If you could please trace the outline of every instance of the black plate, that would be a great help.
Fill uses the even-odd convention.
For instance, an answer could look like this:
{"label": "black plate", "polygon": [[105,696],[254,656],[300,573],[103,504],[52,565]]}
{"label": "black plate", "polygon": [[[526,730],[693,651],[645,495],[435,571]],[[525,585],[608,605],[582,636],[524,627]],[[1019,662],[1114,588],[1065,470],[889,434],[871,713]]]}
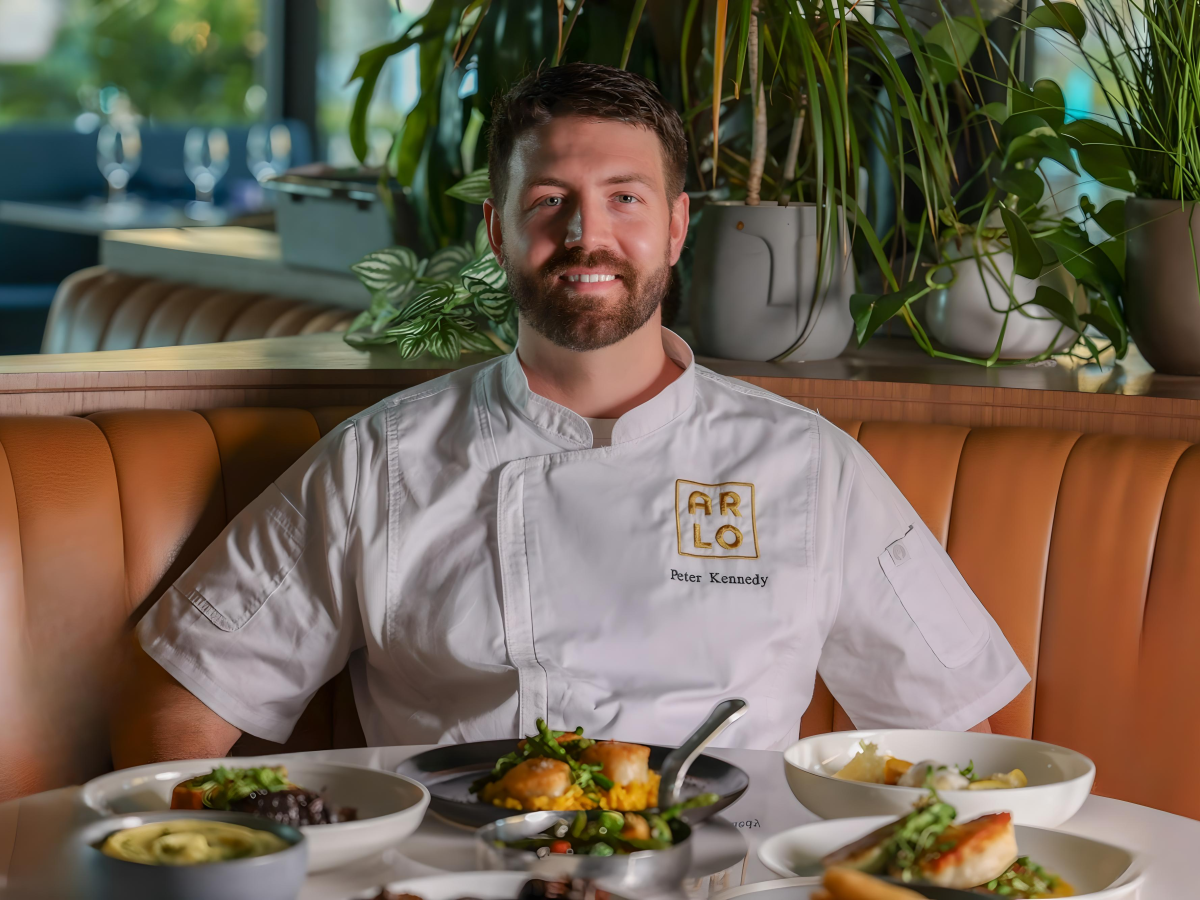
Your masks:
{"label": "black plate", "polygon": [[[397,773],[421,782],[431,792],[431,811],[443,818],[462,825],[478,827],[515,812],[478,801],[469,791],[470,784],[492,769],[497,759],[515,749],[516,739],[505,739],[470,743],[436,748],[410,758],[398,766]],[[714,804],[685,811],[681,817],[690,824],[703,821],[736,801],[749,786],[749,777],[741,768],[714,757],[701,755],[694,761],[687,774],[682,795],[683,800],[701,793],[716,793],[720,799]],[[657,771],[672,748],[648,744],[651,748],[649,766]]]}

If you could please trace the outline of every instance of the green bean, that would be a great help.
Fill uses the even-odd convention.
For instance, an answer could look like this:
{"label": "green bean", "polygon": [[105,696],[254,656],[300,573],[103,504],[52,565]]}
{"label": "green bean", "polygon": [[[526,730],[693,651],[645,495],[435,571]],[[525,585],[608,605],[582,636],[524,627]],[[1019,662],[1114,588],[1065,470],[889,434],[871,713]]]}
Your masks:
{"label": "green bean", "polygon": [[580,837],[587,823],[587,816],[585,812],[579,810],[576,814],[571,826],[571,835],[576,838]]}
{"label": "green bean", "polygon": [[598,842],[591,847],[588,852],[589,856],[605,857],[614,855],[615,851],[613,847],[606,843],[602,842]]}
{"label": "green bean", "polygon": [[624,816],[619,812],[605,810],[601,812],[598,818],[600,825],[615,834],[619,833],[623,828],[625,823]]}

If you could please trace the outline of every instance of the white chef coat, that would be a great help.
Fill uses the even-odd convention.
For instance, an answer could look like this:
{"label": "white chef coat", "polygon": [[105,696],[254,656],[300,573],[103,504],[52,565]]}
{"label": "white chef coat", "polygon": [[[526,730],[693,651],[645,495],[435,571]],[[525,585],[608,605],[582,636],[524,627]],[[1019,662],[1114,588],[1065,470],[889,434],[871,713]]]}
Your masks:
{"label": "white chef coat", "polygon": [[811,410],[696,365],[685,343],[664,329],[664,348],[684,370],[674,383],[615,422],[611,446],[595,448],[583,417],[531,391],[515,354],[469,368],[397,394],[335,428],[232,521],[140,622],[138,633],[145,650],[216,713],[245,732],[283,742],[315,691],[350,662],[358,712],[371,745],[459,742],[531,734],[539,716],[558,729],[582,726],[592,735],[662,743],[679,742],[722,697],[743,696],[750,712],[721,737],[726,746],[781,748],[794,741],[818,671],[858,727],[969,728],[1005,705],[1030,679],[1000,631],[907,501],[859,444]]}

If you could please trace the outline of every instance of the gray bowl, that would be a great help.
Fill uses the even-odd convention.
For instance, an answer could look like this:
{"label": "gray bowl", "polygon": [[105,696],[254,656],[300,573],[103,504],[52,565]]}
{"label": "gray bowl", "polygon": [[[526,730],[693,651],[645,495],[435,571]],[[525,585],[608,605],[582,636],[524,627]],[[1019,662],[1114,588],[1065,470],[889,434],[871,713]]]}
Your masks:
{"label": "gray bowl", "polygon": [[570,821],[575,813],[549,811],[525,813],[498,820],[477,830],[477,858],[480,869],[529,871],[535,877],[553,880],[569,880],[575,878],[595,880],[608,889],[632,892],[679,888],[687,874],[692,862],[691,828],[682,821],[675,823],[683,836],[665,850],[649,850],[606,857],[554,854],[539,858],[535,852],[496,846],[495,841],[507,842],[537,836],[559,820]]}
{"label": "gray bowl", "polygon": [[[131,900],[167,898],[174,900],[295,900],[305,879],[308,849],[306,839],[297,829],[245,813],[204,810],[175,810],[110,817],[88,824],[76,834],[88,896],[100,900]],[[188,866],[165,866],[136,863],[115,859],[104,854],[98,848],[108,836],[117,831],[145,824],[196,818],[226,822],[273,833],[292,845],[285,850],[257,857]]]}

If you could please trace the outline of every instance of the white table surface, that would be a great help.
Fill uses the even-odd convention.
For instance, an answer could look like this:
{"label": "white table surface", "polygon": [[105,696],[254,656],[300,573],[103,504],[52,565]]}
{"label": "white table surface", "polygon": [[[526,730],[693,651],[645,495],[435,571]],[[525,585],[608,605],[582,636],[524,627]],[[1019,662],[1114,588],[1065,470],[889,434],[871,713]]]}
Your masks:
{"label": "white table surface", "polygon": [[[725,822],[697,829],[697,856],[704,856],[702,841],[729,858],[731,845],[744,852],[733,834],[733,827],[745,838],[744,855],[728,860],[734,864],[711,877],[695,880],[687,886],[692,897],[708,895],[724,888],[775,878],[756,858],[756,847],[768,836],[817,818],[794,799],[784,777],[781,752],[713,749],[706,751],[746,769],[752,781],[746,794],[723,813]],[[1200,822],[1117,800],[1091,795],[1079,813],[1060,829],[1145,853],[1149,860],[1141,900],[1177,900],[1197,896],[1194,856],[1200,851]],[[79,801],[80,788],[68,787],[0,804],[0,891],[7,897],[60,897],[69,865],[63,854],[73,829],[97,816]],[[418,831],[396,848],[359,863],[309,877],[300,900],[341,900],[362,889],[401,878],[475,868],[471,832],[452,827],[428,815]],[[385,747],[282,754],[279,759],[311,758],[391,769],[410,756],[429,747]]]}

